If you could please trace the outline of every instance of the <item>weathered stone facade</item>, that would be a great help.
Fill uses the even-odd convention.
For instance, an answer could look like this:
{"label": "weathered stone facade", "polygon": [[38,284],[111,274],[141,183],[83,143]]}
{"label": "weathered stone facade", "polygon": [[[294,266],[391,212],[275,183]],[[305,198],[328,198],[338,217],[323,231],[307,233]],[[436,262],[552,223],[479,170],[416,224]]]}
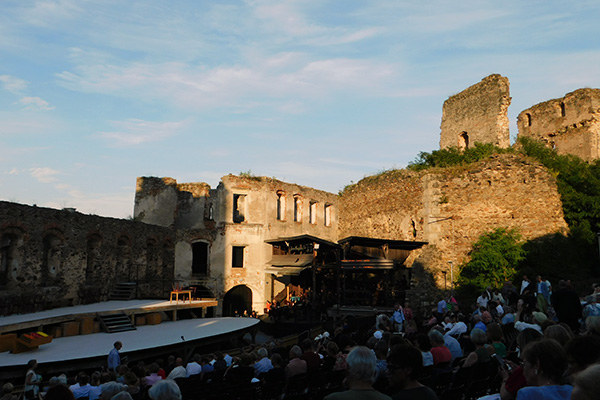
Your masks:
{"label": "weathered stone facade", "polygon": [[[175,245],[175,278],[186,282],[206,286],[220,302],[228,292],[241,286],[250,289],[253,309],[261,311],[270,298],[272,287],[277,291],[285,287],[285,281],[278,280],[264,271],[272,257],[272,247],[266,240],[296,236],[306,234],[333,241],[337,240],[337,196],[330,193],[265,177],[248,177],[229,175],[223,177],[217,188],[212,190],[206,183],[193,183],[179,184],[171,178],[138,177],[134,212],[135,218],[145,222],[170,227],[177,231],[177,239]],[[207,257],[200,263],[197,257]],[[224,312],[220,307],[216,314]],[[203,249],[195,253],[196,248]]]}
{"label": "weathered stone facade", "polygon": [[54,305],[72,305],[106,300],[109,293],[116,283],[122,281],[137,281],[140,295],[146,297],[166,297],[165,290],[170,290],[173,277],[173,261],[174,232],[168,229],[132,221],[81,214],[72,210],[59,210],[4,202],[0,202],[0,315],[50,308]]}
{"label": "weathered stone facade", "polygon": [[450,147],[467,148],[477,143],[490,143],[503,148],[510,148],[509,121],[507,111],[511,101],[509,90],[509,80],[501,75],[495,74],[485,78],[480,82],[450,97],[444,102],[441,126],[440,149],[445,149]]}
{"label": "weathered stone facade", "polygon": [[528,137],[541,142],[554,149],[560,154],[572,154],[589,161],[600,158],[600,89],[591,89],[579,89],[566,95],[562,98],[550,100],[536,105],[523,111],[519,114],[517,123],[520,137]]}
{"label": "weathered stone facade", "polygon": [[[500,227],[518,229],[524,239],[531,239],[558,232],[567,232],[568,227],[564,219],[560,197],[557,191],[555,178],[540,164],[518,155],[500,155],[473,165],[441,169],[433,169],[420,172],[401,170],[388,172],[381,175],[366,178],[344,191],[339,201],[340,218],[339,227],[339,237],[354,235],[389,239],[427,241],[430,245],[413,252],[407,262],[409,267],[420,258],[422,266],[433,275],[439,288],[444,286],[443,270],[450,280],[450,261],[455,267],[467,259],[472,244],[484,233]],[[435,257],[424,256],[428,251],[440,255]]]}

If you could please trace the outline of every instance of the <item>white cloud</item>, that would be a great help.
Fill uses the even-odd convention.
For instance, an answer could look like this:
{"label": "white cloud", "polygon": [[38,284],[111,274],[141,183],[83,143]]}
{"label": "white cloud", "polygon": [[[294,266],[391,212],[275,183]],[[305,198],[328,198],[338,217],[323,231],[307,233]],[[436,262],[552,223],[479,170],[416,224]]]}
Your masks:
{"label": "white cloud", "polygon": [[0,81],[2,84],[3,89],[14,94],[18,94],[22,92],[27,86],[27,82],[26,81],[16,77],[8,75],[0,75]]}
{"label": "white cloud", "polygon": [[30,172],[31,176],[37,180],[42,183],[51,183],[56,181],[55,175],[59,174],[59,171],[57,171],[48,167],[41,167],[36,168],[30,168],[29,172]]}
{"label": "white cloud", "polygon": [[137,62],[123,65],[98,63],[92,57],[78,56],[79,65],[72,71],[65,71],[57,75],[63,86],[76,91],[101,93],[147,101],[163,102],[188,109],[209,109],[217,107],[239,107],[247,109],[285,99],[298,102],[298,98],[311,99],[334,95],[340,91],[360,90],[362,95],[372,93],[379,96],[392,90],[388,81],[392,78],[397,68],[393,65],[361,59],[337,58],[311,60],[309,56],[296,53],[277,53],[270,57],[253,56],[254,63],[241,66],[219,66],[211,69],[204,65],[192,66],[182,63],[170,63],[154,64]]}
{"label": "white cloud", "polygon": [[14,168],[13,168],[7,173],[10,175],[18,175],[19,173],[18,169]]}
{"label": "white cloud", "polygon": [[55,109],[49,105],[49,103],[39,97],[23,97],[17,102],[22,105],[29,110],[44,110],[46,111]]}
{"label": "white cloud", "polygon": [[116,147],[133,146],[148,142],[154,142],[163,140],[178,133],[183,128],[188,124],[185,122],[157,122],[145,121],[137,119],[130,119],[125,121],[114,121],[111,123],[115,126],[116,130],[107,132],[100,132],[100,135],[105,139],[111,142],[112,145]]}

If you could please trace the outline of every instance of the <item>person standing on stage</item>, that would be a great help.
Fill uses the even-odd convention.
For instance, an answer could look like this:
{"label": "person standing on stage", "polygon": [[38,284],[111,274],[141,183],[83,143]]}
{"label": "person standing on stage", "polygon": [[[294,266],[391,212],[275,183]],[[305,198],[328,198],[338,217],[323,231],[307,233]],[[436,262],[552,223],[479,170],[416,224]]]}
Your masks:
{"label": "person standing on stage", "polygon": [[118,341],[114,343],[114,346],[109,353],[108,358],[108,368],[110,371],[114,371],[116,372],[118,368],[121,364],[121,358],[119,352],[119,351],[122,347],[122,342]]}

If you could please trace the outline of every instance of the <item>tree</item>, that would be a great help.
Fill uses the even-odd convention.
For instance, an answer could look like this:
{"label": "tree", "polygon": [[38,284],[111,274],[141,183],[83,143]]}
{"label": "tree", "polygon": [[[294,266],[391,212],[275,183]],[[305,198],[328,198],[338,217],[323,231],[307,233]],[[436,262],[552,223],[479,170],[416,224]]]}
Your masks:
{"label": "tree", "polygon": [[478,240],[473,245],[470,255],[471,259],[460,266],[460,275],[457,282],[461,286],[467,286],[479,290],[486,288],[487,286],[500,287],[506,280],[513,279],[516,273],[520,261],[524,259],[525,253],[521,243],[521,237],[516,229],[512,229],[498,228],[491,232],[486,233],[480,236]]}

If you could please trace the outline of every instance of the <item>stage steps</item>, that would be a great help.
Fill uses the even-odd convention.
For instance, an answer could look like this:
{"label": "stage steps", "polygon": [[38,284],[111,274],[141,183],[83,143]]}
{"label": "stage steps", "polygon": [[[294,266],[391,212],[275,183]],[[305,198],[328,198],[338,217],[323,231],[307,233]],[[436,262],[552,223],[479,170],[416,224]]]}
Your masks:
{"label": "stage steps", "polygon": [[111,333],[121,332],[133,330],[136,330],[136,328],[133,324],[130,318],[123,312],[119,313],[103,314],[96,314],[97,319],[106,332]]}
{"label": "stage steps", "polygon": [[131,300],[134,298],[136,287],[136,282],[119,282],[113,290],[109,295],[109,300]]}

